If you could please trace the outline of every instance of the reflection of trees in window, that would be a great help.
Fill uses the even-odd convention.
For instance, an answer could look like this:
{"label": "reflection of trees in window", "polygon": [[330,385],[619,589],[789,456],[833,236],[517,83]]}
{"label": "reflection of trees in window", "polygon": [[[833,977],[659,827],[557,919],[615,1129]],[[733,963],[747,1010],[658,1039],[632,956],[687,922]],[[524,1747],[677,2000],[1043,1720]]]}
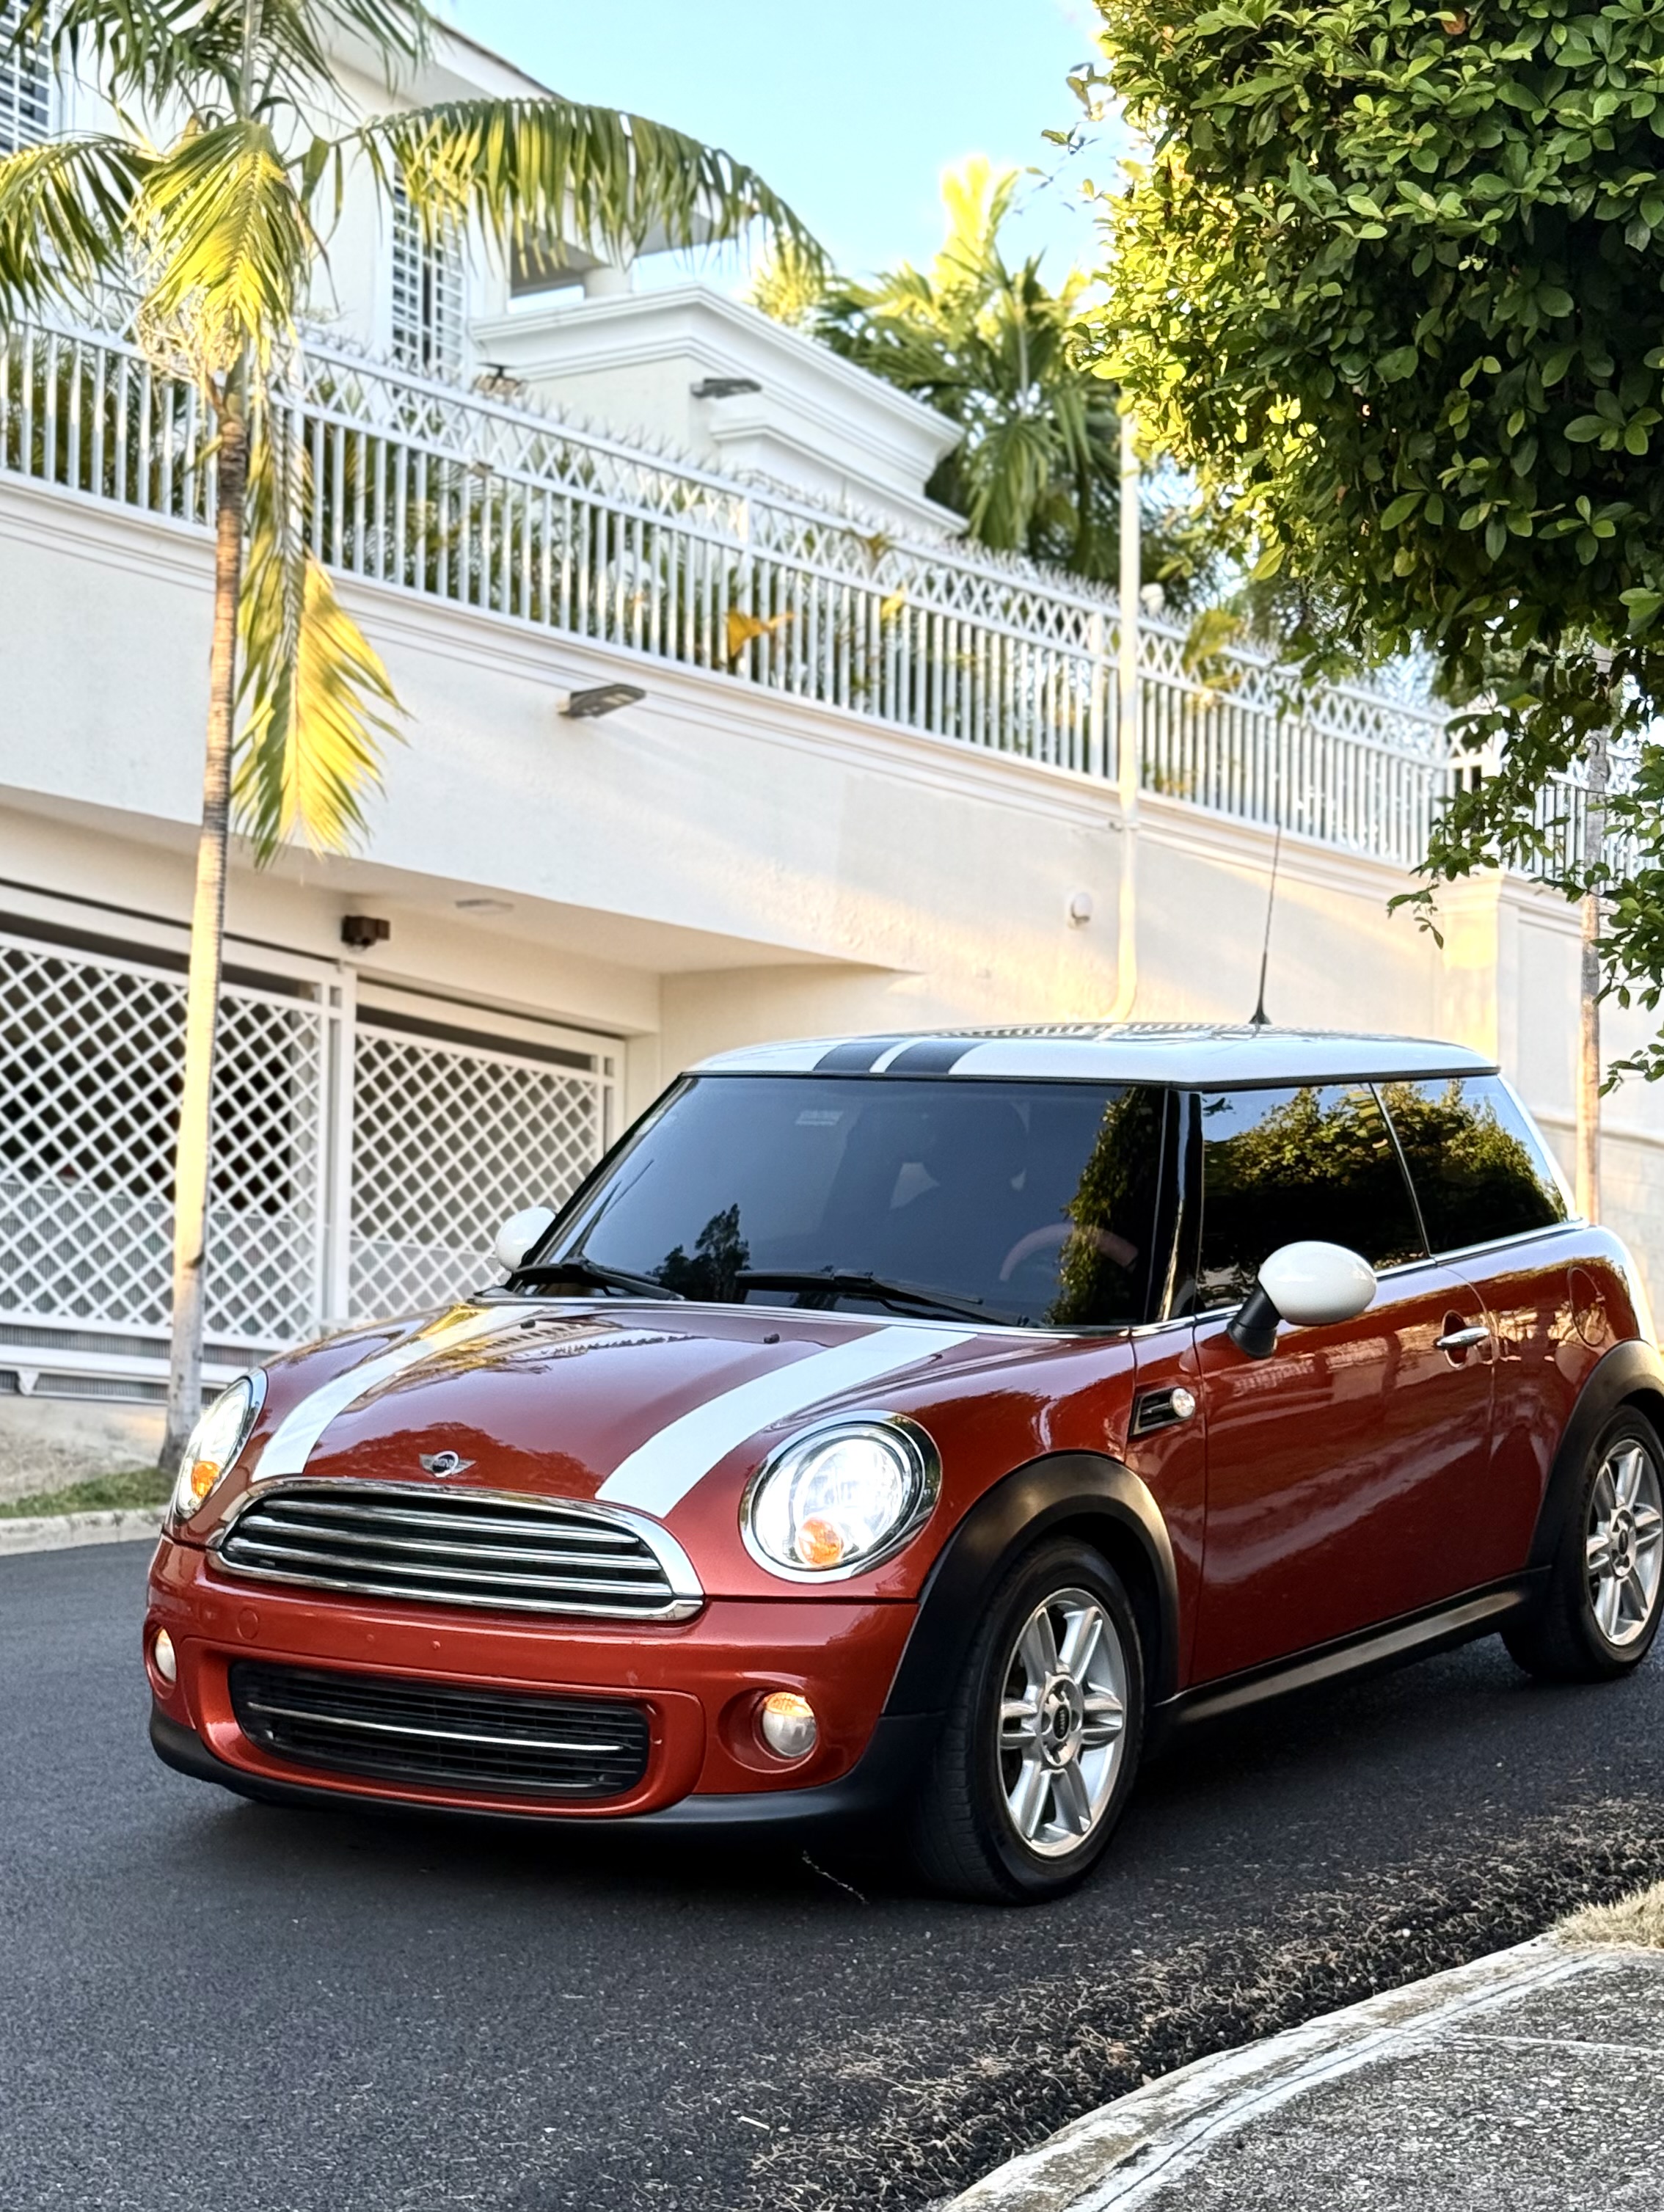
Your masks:
{"label": "reflection of trees in window", "polygon": [[691,1257],[680,1243],[673,1248],[654,1272],[664,1286],[693,1300],[731,1303],[738,1295],[737,1274],[749,1265],[750,1248],[739,1231],[740,1209],[738,1202],[709,1218],[697,1237]]}
{"label": "reflection of trees in window", "polygon": [[1072,1225],[1058,1261],[1059,1288],[1045,1319],[1054,1327],[1144,1320],[1162,1145],[1163,1094],[1148,1087],[1127,1090],[1108,1105],[1077,1189],[1064,1209]]}
{"label": "reflection of trees in window", "polygon": [[1208,1122],[1254,1109],[1255,1093],[1223,1094],[1202,1102],[1205,1154],[1202,1262],[1203,1294],[1209,1304],[1247,1297],[1265,1258],[1284,1243],[1309,1238],[1346,1244],[1377,1267],[1422,1257],[1424,1249],[1397,1153],[1378,1103],[1367,1088],[1334,1085],[1259,1094],[1265,1109],[1255,1121],[1229,1134],[1208,1135]]}
{"label": "reflection of trees in window", "polygon": [[1564,1218],[1564,1201],[1522,1132],[1506,1126],[1502,1115],[1511,1103],[1495,1084],[1454,1078],[1445,1081],[1401,1082],[1382,1085],[1382,1096],[1409,1164],[1432,1247],[1448,1251],[1548,1225]]}

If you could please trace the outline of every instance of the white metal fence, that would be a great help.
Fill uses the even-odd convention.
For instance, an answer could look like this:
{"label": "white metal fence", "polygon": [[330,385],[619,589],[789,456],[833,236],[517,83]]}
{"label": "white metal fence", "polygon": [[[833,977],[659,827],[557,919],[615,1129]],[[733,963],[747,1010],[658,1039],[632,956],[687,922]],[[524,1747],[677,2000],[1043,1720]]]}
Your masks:
{"label": "white metal fence", "polygon": [[[304,353],[287,405],[309,459],[308,527],[318,555],[343,574],[824,704],[872,720],[1100,777],[1115,774],[1117,608],[1113,595],[1014,558],[946,542],[903,544],[880,529],[780,493],[659,458],[541,414],[315,344]],[[1145,786],[1240,817],[1289,827],[1407,866],[1417,861],[1448,775],[1442,716],[1428,707],[1368,687],[1322,686],[1291,697],[1286,678],[1254,654],[1225,653],[1205,684],[1187,669],[1178,628],[1142,624],[1140,770]],[[211,467],[196,465],[205,425],[194,392],[155,369],[119,335],[20,327],[0,344],[0,469],[192,527],[204,527],[212,503]]]}
{"label": "white metal fence", "polygon": [[[492,1234],[507,1213],[530,1202],[559,1203],[605,1147],[611,1118],[612,1062],[580,1039],[538,1046],[428,1025],[354,1002],[349,975],[337,985],[296,975],[246,980],[240,974],[223,989],[216,1082],[206,1327],[210,1368],[223,1370],[342,1321],[435,1305],[493,1278]],[[182,1064],[184,975],[164,961],[0,930],[0,1376],[66,1389],[89,1376],[158,1389],[170,1307],[173,1162]]]}
{"label": "white metal fence", "polygon": [[495,1230],[510,1213],[531,1203],[559,1203],[605,1149],[607,1100],[604,1083],[591,1073],[568,1063],[389,1030],[359,1022],[354,1054],[355,1148],[349,1296],[354,1313],[404,1310],[441,1303],[501,1271],[491,1249]]}

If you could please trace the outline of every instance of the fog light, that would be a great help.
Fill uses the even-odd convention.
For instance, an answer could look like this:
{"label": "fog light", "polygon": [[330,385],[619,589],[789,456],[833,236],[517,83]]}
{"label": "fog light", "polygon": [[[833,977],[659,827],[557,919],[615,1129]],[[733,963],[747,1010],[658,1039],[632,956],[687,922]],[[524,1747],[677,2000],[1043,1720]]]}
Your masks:
{"label": "fog light", "polygon": [[170,1687],[177,1682],[178,1674],[177,1655],[171,1638],[166,1628],[156,1631],[151,1648],[153,1667],[158,1678]]}
{"label": "fog light", "polygon": [[798,1759],[805,1757],[815,1747],[817,1738],[817,1724],[812,1707],[804,1697],[795,1692],[776,1691],[763,1699],[760,1717],[761,1733],[768,1748],[784,1759]]}

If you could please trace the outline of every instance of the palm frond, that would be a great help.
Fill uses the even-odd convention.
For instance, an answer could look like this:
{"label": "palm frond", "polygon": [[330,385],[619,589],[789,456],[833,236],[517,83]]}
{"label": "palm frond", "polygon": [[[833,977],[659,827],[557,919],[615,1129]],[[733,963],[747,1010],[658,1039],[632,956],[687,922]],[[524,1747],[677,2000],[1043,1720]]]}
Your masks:
{"label": "palm frond", "polygon": [[0,159],[0,316],[35,309],[51,299],[71,304],[122,260],[133,204],[143,188],[148,166],[145,157],[120,140],[98,134],[47,141]]}
{"label": "palm frond", "polygon": [[319,247],[291,176],[265,124],[234,121],[188,134],[150,167],[137,214],[153,270],[143,313],[160,326],[185,330],[206,360],[233,360],[245,346],[261,362],[291,329]]}
{"label": "palm frond", "polygon": [[327,573],[307,548],[302,526],[309,459],[289,434],[287,421],[264,419],[256,441],[249,496],[249,544],[239,618],[243,655],[240,693],[245,718],[239,736],[233,795],[237,822],[264,864],[283,842],[296,840],[319,852],[349,850],[364,830],[364,801],[380,784],[381,743],[398,734],[394,718],[403,713],[380,657],[341,605]]}
{"label": "palm frond", "polygon": [[936,470],[929,492],[967,517],[973,537],[1096,577],[1115,573],[1120,492],[1119,427],[1112,395],[1082,354],[1076,327],[1084,276],[1072,273],[1055,292],[1044,281],[1037,256],[1013,267],[1002,252],[999,231],[1012,205],[1019,173],[997,170],[980,156],[943,179],[947,218],[944,243],[926,270],[903,264],[865,284],[841,281],[830,287],[813,325],[835,350],[935,408],[962,430],[961,442]]}
{"label": "palm frond", "polygon": [[263,112],[276,97],[295,104],[331,88],[337,80],[331,36],[343,33],[372,45],[392,74],[413,67],[428,49],[434,18],[422,0],[260,0],[254,50],[254,85],[240,88],[245,31],[245,0],[25,0],[1,51],[43,45],[59,70],[98,80],[120,107],[134,103],[152,114],[177,100],[202,124],[222,120],[237,112]]}
{"label": "palm frond", "polygon": [[640,117],[550,97],[449,102],[374,118],[344,142],[366,155],[385,191],[400,185],[429,235],[439,235],[472,216],[499,246],[533,252],[555,251],[562,242],[622,257],[633,254],[655,237],[675,247],[737,237],[760,221],[811,265],[823,264],[823,251],[793,210],[750,167],[683,133]]}

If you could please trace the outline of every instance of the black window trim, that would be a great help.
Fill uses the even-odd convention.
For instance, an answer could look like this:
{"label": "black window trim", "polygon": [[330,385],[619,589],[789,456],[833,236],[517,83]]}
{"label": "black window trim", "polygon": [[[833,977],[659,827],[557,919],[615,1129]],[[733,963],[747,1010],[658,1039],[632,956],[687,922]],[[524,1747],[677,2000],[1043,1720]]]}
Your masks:
{"label": "black window trim", "polygon": [[[1415,1178],[1386,1098],[1382,1094],[1382,1085],[1396,1079],[1382,1078],[1369,1085],[1397,1158],[1423,1247],[1422,1259],[1413,1264],[1424,1265],[1435,1256]],[[1382,1273],[1392,1271],[1376,1269],[1377,1279]]]}
{"label": "black window trim", "polygon": [[1586,1230],[1589,1224],[1583,1217],[1570,1217],[1565,1219],[1545,1224],[1534,1228],[1512,1232],[1507,1236],[1436,1252],[1430,1256],[1437,1262],[1451,1262],[1570,1231]]}

